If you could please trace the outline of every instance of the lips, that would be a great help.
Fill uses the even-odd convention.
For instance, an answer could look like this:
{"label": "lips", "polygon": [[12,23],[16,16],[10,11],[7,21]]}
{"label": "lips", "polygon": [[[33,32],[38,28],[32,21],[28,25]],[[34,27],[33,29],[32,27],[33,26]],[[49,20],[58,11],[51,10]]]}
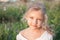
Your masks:
{"label": "lips", "polygon": [[37,25],[32,25],[33,27],[37,27]]}

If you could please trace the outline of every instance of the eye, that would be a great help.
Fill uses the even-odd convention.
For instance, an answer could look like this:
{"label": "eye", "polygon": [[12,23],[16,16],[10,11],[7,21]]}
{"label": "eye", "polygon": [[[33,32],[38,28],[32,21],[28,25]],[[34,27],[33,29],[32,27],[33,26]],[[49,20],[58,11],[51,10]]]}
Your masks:
{"label": "eye", "polygon": [[29,17],[32,19],[33,19],[33,17]]}
{"label": "eye", "polygon": [[42,21],[42,19],[37,19],[40,21]]}

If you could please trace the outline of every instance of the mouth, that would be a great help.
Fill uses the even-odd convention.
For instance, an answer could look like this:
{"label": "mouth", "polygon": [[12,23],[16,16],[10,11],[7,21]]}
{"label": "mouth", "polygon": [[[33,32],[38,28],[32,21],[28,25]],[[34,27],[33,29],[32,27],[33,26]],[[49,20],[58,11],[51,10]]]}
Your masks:
{"label": "mouth", "polygon": [[37,25],[32,25],[33,27],[37,27]]}

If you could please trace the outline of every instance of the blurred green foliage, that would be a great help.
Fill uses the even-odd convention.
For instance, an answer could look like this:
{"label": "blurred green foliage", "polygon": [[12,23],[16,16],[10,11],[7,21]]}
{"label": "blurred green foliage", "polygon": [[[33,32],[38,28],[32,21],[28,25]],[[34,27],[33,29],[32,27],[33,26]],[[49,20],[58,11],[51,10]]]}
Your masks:
{"label": "blurred green foliage", "polygon": [[[0,9],[0,40],[16,40],[16,36],[19,32],[20,31],[28,26],[25,24],[27,23],[23,23],[21,20],[22,17],[25,12],[27,7],[25,6],[20,6],[17,8],[18,7],[9,6],[11,7],[7,7],[6,10],[5,10],[1,8]],[[48,20],[49,26],[50,24],[53,29],[56,36],[55,35],[54,40],[60,40],[60,5],[58,5],[56,6],[51,9],[50,10],[48,5],[46,5],[46,11],[48,16]]]}
{"label": "blurred green foliage", "polygon": [[5,9],[7,10],[1,9],[0,10],[0,20],[1,18],[0,22],[4,21],[5,22],[11,21],[9,22],[16,21],[21,21],[19,20],[23,17],[22,16],[26,10],[26,6],[20,6],[18,7],[10,6]]}
{"label": "blurred green foliage", "polygon": [[49,16],[48,21],[49,25],[50,24],[54,31],[55,35],[54,40],[60,40],[59,36],[60,38],[60,5],[57,5],[57,6],[47,12],[48,16]]}
{"label": "blurred green foliage", "polygon": [[16,40],[16,36],[19,32],[21,30],[27,27],[26,26],[25,24],[21,22],[21,19],[26,10],[26,6],[21,6],[17,7],[11,6],[9,7],[7,7],[6,10],[5,10],[1,8],[0,9],[0,40]]}

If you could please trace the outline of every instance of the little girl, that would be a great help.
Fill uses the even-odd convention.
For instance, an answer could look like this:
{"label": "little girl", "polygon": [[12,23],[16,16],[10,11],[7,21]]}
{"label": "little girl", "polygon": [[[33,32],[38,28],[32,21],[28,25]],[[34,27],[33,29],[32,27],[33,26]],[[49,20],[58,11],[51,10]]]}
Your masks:
{"label": "little girl", "polygon": [[25,14],[23,18],[26,19],[27,23],[29,27],[21,31],[20,32],[16,37],[16,40],[53,40],[53,36],[49,26],[47,26],[47,16],[45,12],[46,10],[44,5],[40,3],[35,3],[31,5],[28,10]]}

